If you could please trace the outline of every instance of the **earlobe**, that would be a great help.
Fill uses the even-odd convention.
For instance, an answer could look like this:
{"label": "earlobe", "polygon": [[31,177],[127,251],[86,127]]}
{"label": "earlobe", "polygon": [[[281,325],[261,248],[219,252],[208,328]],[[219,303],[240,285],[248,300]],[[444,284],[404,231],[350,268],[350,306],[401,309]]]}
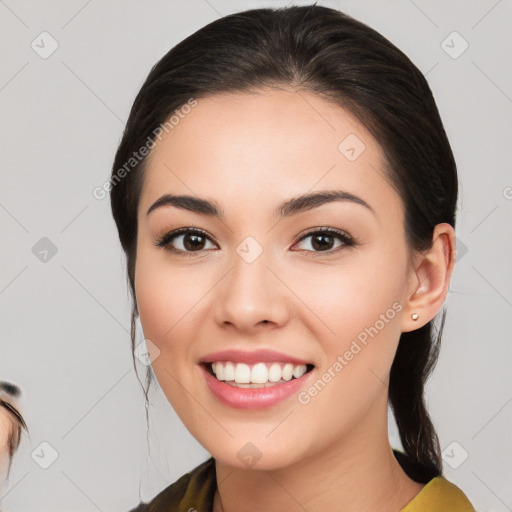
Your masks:
{"label": "earlobe", "polygon": [[441,308],[445,300],[447,293],[456,258],[455,241],[455,234],[452,226],[446,223],[437,224],[433,233],[433,241],[431,247],[425,251],[416,255],[412,264],[410,281],[412,285],[405,304],[402,328],[402,332],[407,332],[417,329],[432,320]]}

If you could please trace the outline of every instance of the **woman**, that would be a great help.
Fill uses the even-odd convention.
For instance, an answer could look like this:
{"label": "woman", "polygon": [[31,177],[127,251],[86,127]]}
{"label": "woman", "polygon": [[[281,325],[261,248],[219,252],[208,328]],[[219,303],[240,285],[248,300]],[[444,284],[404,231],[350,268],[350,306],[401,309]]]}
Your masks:
{"label": "woman", "polygon": [[[136,510],[257,511],[292,510],[469,511],[474,509],[462,491],[443,477],[439,442],[424,403],[424,386],[437,358],[444,313],[436,330],[434,321],[445,300],[455,260],[456,163],[426,79],[402,52],[373,29],[335,10],[318,6],[249,10],[221,18],[196,32],[168,52],[153,68],[135,100],[115,158],[110,185],[112,211],[127,260],[127,272],[133,299],[132,349],[137,316],[142,325],[153,370],[166,396],[190,432],[213,456]],[[388,402],[394,412],[404,452],[390,448],[387,429]]]}
{"label": "woman", "polygon": [[4,381],[0,381],[0,474],[2,480],[9,475],[13,456],[20,445],[22,429],[28,431],[24,420],[17,407],[17,399],[21,394],[21,390],[17,385]]}

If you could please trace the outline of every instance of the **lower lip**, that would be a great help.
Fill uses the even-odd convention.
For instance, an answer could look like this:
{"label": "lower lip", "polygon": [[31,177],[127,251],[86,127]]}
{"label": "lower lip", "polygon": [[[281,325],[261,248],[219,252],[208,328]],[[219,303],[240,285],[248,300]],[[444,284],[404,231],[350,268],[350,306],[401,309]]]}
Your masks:
{"label": "lower lip", "polygon": [[235,387],[220,381],[209,373],[204,365],[200,365],[210,390],[220,401],[229,406],[241,409],[259,409],[269,407],[285,400],[297,392],[305,383],[312,371],[309,372],[298,378],[293,379],[287,382],[267,387],[257,388],[241,388]]}

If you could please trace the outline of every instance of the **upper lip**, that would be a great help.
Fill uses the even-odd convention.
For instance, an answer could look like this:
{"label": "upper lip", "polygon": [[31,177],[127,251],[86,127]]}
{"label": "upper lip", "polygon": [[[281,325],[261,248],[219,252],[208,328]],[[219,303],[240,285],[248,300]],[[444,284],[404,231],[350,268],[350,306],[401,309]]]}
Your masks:
{"label": "upper lip", "polygon": [[218,361],[228,361],[236,363],[240,363],[253,364],[261,362],[277,362],[292,363],[296,365],[306,365],[311,363],[298,357],[292,356],[272,350],[266,349],[260,349],[253,351],[247,351],[231,349],[209,353],[200,359],[200,363],[210,363]]}

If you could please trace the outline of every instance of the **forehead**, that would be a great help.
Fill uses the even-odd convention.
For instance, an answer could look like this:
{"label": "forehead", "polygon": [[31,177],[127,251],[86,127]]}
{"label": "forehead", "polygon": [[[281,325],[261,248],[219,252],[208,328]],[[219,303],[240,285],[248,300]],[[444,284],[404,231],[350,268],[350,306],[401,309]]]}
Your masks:
{"label": "forehead", "polygon": [[217,199],[221,204],[238,203],[243,198],[245,210],[264,207],[268,199],[268,208],[284,197],[303,194],[316,189],[341,189],[378,199],[397,200],[394,190],[388,182],[383,171],[384,157],[379,144],[366,128],[347,110],[312,93],[275,90],[259,90],[252,93],[221,94],[197,100],[197,104],[175,118],[173,126],[154,147],[148,160],[140,204],[143,212],[162,194],[168,192],[184,193]]}

